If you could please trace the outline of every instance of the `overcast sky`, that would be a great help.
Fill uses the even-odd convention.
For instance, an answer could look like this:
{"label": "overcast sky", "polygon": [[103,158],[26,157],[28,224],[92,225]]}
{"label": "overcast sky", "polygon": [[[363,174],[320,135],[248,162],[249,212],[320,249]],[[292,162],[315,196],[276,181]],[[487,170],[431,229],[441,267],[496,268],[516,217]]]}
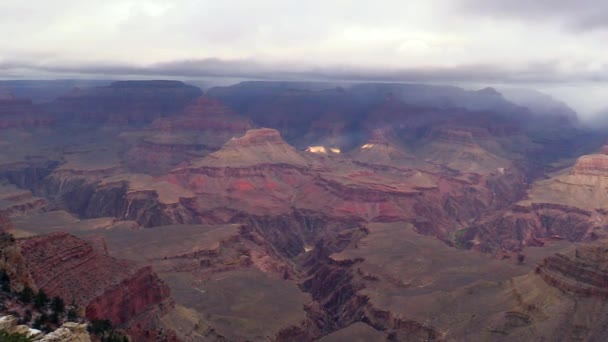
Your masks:
{"label": "overcast sky", "polygon": [[71,77],[76,76],[98,78],[129,76],[190,77],[227,76],[235,78],[252,78],[401,81],[484,84],[506,84],[521,87],[535,87],[561,97],[585,115],[608,105],[608,29],[608,1],[602,0],[331,0],[98,0],[62,0],[44,1],[0,0],[0,74],[0,78]]}

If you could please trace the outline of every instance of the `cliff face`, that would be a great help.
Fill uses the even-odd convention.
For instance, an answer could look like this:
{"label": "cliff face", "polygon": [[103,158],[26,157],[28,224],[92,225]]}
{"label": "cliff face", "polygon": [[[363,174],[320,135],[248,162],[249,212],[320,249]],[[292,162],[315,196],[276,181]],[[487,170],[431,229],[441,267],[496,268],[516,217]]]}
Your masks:
{"label": "cliff face", "polygon": [[90,301],[86,307],[86,317],[92,320],[99,319],[106,319],[110,316],[112,322],[117,325],[129,322],[129,320],[154,306],[160,309],[159,313],[162,313],[171,307],[169,288],[155,275],[150,267],[146,267],[138,270],[134,273],[117,284],[108,289],[101,295],[96,297]]}
{"label": "cliff face", "polygon": [[149,268],[141,268],[133,262],[115,259],[101,253],[83,240],[64,233],[56,233],[48,235],[17,240],[29,271],[37,288],[43,289],[51,296],[58,296],[85,308],[88,319],[108,319],[115,325],[121,325],[147,310],[158,310],[170,304],[169,290]]}

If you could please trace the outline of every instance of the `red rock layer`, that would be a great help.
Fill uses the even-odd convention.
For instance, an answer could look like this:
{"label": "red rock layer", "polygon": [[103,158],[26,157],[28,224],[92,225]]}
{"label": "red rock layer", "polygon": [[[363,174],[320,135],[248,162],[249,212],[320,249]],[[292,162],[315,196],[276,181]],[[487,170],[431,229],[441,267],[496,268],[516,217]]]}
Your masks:
{"label": "red rock layer", "polygon": [[477,145],[474,138],[482,138],[487,136],[487,132],[482,129],[451,127],[443,127],[439,129],[433,130],[430,134],[430,138],[436,141],[449,144],[461,145],[473,147]]}
{"label": "red rock layer", "polygon": [[271,144],[275,144],[286,145],[285,141],[281,138],[280,134],[277,130],[268,128],[260,128],[262,129],[248,130],[244,136],[237,138],[231,140],[226,146],[227,147],[249,146],[262,145],[267,143]]}
{"label": "red rock layer", "polygon": [[37,287],[43,289],[51,296],[59,296],[68,302],[73,302],[86,308],[86,314],[89,319],[108,319],[115,325],[123,324],[144,311],[158,306],[169,298],[169,288],[148,268],[142,268],[129,261],[116,259],[102,253],[83,240],[65,233],[52,234],[19,240],[19,244],[29,270]]}
{"label": "red rock layer", "polygon": [[238,133],[243,133],[252,127],[252,123],[248,120],[240,116],[236,113],[216,100],[203,96],[192,102],[180,115],[169,118],[158,119],[152,125],[152,129],[158,129],[162,131],[191,130],[199,131],[202,130],[213,130],[226,131]]}
{"label": "red rock layer", "polygon": [[171,305],[171,302],[164,303],[169,297],[169,289],[156,275],[150,267],[145,267],[138,270],[133,274],[107,289],[103,294],[90,301],[86,307],[86,317],[92,320],[97,319],[104,319],[111,317],[111,321],[115,324],[127,323],[130,319],[147,310],[152,305],[163,305],[161,312],[166,310],[165,305]]}
{"label": "red rock layer", "polygon": [[598,154],[594,155],[587,155],[579,158],[576,163],[571,172],[574,175],[606,176],[608,176],[608,155],[602,154]]}

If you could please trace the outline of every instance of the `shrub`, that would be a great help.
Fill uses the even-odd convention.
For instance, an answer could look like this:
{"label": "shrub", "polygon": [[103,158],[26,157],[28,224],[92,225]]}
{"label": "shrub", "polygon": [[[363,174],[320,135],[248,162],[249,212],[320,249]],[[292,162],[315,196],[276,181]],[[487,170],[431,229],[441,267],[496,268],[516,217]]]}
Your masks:
{"label": "shrub", "polygon": [[10,278],[6,271],[4,270],[0,270],[0,289],[5,292],[9,292],[10,290]]}
{"label": "shrub", "polygon": [[72,322],[77,320],[78,317],[76,309],[72,308],[71,307],[68,311],[67,316],[67,320]]}
{"label": "shrub", "polygon": [[44,290],[41,289],[36,295],[34,298],[34,306],[37,308],[41,308],[47,304],[49,300],[48,297],[44,291]]}
{"label": "shrub", "polygon": [[20,334],[14,334],[16,333],[11,334],[5,331],[1,330],[0,331],[0,341],[5,342],[32,342],[32,340],[24,335]]}
{"label": "shrub", "polygon": [[56,296],[56,297],[53,298],[51,302],[51,307],[54,312],[59,313],[63,313],[65,309],[65,304],[63,300],[61,298]]}
{"label": "shrub", "polygon": [[101,335],[111,330],[112,329],[111,322],[108,320],[93,320],[88,330],[92,333],[96,335]]}
{"label": "shrub", "polygon": [[19,297],[19,299],[24,303],[30,303],[32,300],[34,296],[34,293],[32,289],[28,286],[27,286],[20,292]]}

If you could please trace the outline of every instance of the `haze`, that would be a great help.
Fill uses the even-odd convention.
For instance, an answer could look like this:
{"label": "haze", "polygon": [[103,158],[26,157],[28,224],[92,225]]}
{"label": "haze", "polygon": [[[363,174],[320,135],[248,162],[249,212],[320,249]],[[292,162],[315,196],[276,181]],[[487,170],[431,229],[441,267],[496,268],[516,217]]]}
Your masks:
{"label": "haze", "polygon": [[450,83],[473,87],[491,85],[538,89],[566,102],[587,118],[608,106],[602,101],[608,94],[606,83],[608,79],[607,51],[604,46],[608,33],[608,3],[600,1],[568,1],[432,0],[371,2],[367,1],[285,1],[273,0],[249,1],[137,0],[127,1],[113,0],[90,2],[67,0],[34,3],[12,0],[4,0],[0,5],[0,28],[7,38],[0,41],[0,77],[4,79],[27,78],[124,78],[169,77],[181,79],[203,78],[258,79],[300,79],[354,81],[382,81]]}

